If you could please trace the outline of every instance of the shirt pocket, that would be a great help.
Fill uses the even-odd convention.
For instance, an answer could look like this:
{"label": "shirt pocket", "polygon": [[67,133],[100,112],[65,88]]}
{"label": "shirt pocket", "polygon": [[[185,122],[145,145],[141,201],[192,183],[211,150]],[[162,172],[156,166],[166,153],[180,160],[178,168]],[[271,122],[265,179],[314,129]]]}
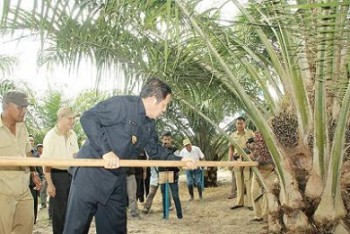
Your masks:
{"label": "shirt pocket", "polygon": [[115,148],[120,152],[121,156],[121,157],[130,158],[130,156],[134,155],[135,150],[135,146],[137,145],[139,141],[139,137],[137,133],[137,124],[136,122],[132,120],[125,121],[127,122],[122,123],[122,127],[120,124],[118,125],[119,129],[118,134],[119,132],[118,137],[115,141],[117,147]]}
{"label": "shirt pocket", "polygon": [[14,144],[15,144],[17,143],[8,137],[5,137],[0,140],[0,148],[1,152],[6,153],[6,151],[14,151],[10,149],[12,148],[12,149],[14,148]]}
{"label": "shirt pocket", "polygon": [[78,152],[79,148],[78,150],[77,142],[75,142],[75,139],[70,139],[68,142],[68,147],[70,156],[73,156],[73,154]]}
{"label": "shirt pocket", "polygon": [[234,142],[235,140],[236,144],[239,140],[239,136],[233,136],[232,138]]}
{"label": "shirt pocket", "polygon": [[130,144],[135,145],[138,141],[137,127],[137,123],[134,121],[130,120],[125,123],[124,124],[124,131],[125,135],[124,136]]}

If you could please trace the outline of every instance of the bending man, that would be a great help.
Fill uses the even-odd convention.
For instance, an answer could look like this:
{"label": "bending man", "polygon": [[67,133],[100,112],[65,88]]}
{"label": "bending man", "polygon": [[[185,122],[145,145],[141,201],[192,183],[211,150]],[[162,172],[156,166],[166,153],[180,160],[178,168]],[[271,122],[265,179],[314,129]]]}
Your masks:
{"label": "bending man", "polygon": [[[81,118],[81,124],[88,138],[78,154],[78,158],[102,158],[105,162],[104,168],[88,168],[78,167],[73,169],[73,176],[66,218],[67,222],[64,230],[64,234],[81,233],[87,233],[92,219],[95,215],[96,229],[97,233],[127,233],[126,216],[126,172],[127,168],[119,168],[119,159],[136,159],[144,148],[150,159],[167,160],[177,160],[176,156],[168,152],[159,144],[154,120],[165,112],[171,98],[171,88],[159,79],[150,79],[143,87],[139,96],[116,96],[101,102],[83,114]],[[193,161],[188,163],[189,167],[194,166]]]}

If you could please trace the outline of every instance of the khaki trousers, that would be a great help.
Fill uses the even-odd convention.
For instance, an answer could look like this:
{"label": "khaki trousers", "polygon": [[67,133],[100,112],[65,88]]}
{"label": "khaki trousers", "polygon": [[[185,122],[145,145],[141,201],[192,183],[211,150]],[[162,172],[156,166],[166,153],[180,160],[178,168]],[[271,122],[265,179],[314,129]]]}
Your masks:
{"label": "khaki trousers", "polygon": [[34,207],[32,195],[28,186],[26,191],[22,194],[18,196],[5,194],[0,194],[0,233],[5,234],[32,234],[33,230],[34,220],[34,214],[33,207]]}
{"label": "khaki trousers", "polygon": [[235,196],[237,195],[237,188],[235,174],[233,169],[232,168],[231,174],[231,178],[232,182],[231,191],[230,195]]}
{"label": "khaki trousers", "polygon": [[131,216],[135,216],[139,215],[139,213],[137,201],[136,197],[137,185],[135,175],[129,175],[126,180],[127,182],[127,191],[129,206],[129,208]]}
{"label": "khaki trousers", "polygon": [[[251,171],[250,167],[235,167],[234,170],[233,168],[236,181],[237,192],[236,205],[250,207],[252,207],[251,186],[252,179],[251,176]],[[246,191],[246,202],[244,199],[244,191]]]}
{"label": "khaki trousers", "polygon": [[150,185],[150,190],[145,202],[144,207],[145,209],[150,210],[153,202],[153,200],[158,190],[158,186],[152,185]]}
{"label": "khaki trousers", "polygon": [[[268,202],[267,195],[270,191],[264,191],[262,187],[258,178],[255,173],[253,173],[252,186],[251,191],[253,202],[253,207],[255,215],[255,218],[263,218],[268,215],[269,210],[268,209]],[[259,170],[262,175],[267,186],[270,189],[274,182],[277,177],[275,172],[270,170]]]}

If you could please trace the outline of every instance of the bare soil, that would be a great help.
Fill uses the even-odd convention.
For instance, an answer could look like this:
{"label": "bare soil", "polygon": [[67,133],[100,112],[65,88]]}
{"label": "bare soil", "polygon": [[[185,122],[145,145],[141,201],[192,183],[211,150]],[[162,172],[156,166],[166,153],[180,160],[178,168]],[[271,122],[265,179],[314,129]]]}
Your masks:
{"label": "bare soil", "polygon": [[[229,209],[234,203],[234,199],[231,200],[227,199],[230,190],[231,178],[230,172],[226,170],[218,170],[218,187],[209,188],[205,188],[203,201],[198,200],[197,194],[195,189],[195,201],[188,201],[189,196],[184,175],[181,175],[179,184],[180,195],[183,211],[184,218],[181,220],[177,219],[175,209],[170,212],[170,218],[167,220],[162,219],[162,214],[161,195],[159,190],[156,196],[151,210],[149,214],[141,214],[141,219],[136,219],[128,216],[128,233],[156,234],[173,233],[189,234],[190,233],[217,233],[221,234],[230,233],[250,233],[254,234],[263,233],[267,233],[267,223],[258,223],[249,221],[254,217],[254,212],[244,208],[233,210]],[[37,225],[36,223],[33,234],[48,234],[53,232],[49,218],[48,220],[47,208],[39,210]],[[89,234],[95,234],[94,221],[91,226]],[[143,209],[143,204],[139,203],[139,209]]]}

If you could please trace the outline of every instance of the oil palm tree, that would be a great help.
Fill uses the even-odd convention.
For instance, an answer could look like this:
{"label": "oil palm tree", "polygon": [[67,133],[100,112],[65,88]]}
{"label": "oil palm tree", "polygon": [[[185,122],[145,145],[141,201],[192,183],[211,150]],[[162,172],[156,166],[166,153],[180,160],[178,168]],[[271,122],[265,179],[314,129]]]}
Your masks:
{"label": "oil palm tree", "polygon": [[[41,1],[41,7],[33,5],[33,12],[22,10],[17,5],[15,9],[10,8],[5,12],[16,18],[10,22],[11,27],[18,29],[36,29],[38,37],[45,41],[47,48],[43,52],[39,62],[59,62],[65,64],[71,64],[73,68],[78,66],[81,58],[87,57],[95,63],[102,73],[114,66],[120,66],[125,73],[128,83],[137,84],[138,79],[154,75],[168,80],[176,90],[175,97],[185,99],[196,99],[196,93],[216,93],[217,97],[211,97],[215,101],[210,101],[210,107],[220,106],[221,99],[230,104],[221,111],[215,111],[227,114],[231,114],[240,106],[239,102],[229,90],[222,86],[218,91],[216,85],[221,85],[214,80],[210,81],[212,76],[212,71],[208,72],[200,66],[190,48],[186,48],[185,42],[178,46],[169,32],[165,30],[168,36],[162,34],[163,29],[159,28],[159,24],[155,21],[155,17],[160,17],[160,21],[170,30],[179,33],[188,33],[186,25],[181,25],[177,20],[181,21],[181,16],[177,16],[179,9],[174,12],[168,10],[177,5],[171,3],[153,2],[107,1],[90,1],[83,5],[75,3]],[[118,77],[120,83],[125,82]],[[215,121],[221,121],[223,116]],[[4,19],[3,24],[9,23]],[[51,19],[46,15],[52,15]],[[207,86],[208,82],[212,84]],[[196,89],[199,84],[200,88]]]}
{"label": "oil palm tree", "polygon": [[10,74],[12,72],[15,65],[18,61],[15,57],[4,55],[0,55],[0,74],[1,72],[2,76],[5,76],[5,74]]}
{"label": "oil palm tree", "polygon": [[[253,26],[254,39],[258,38],[262,49],[254,48],[241,38],[234,38],[226,47],[226,51],[232,51],[232,47],[242,53],[232,53],[231,61],[221,53],[216,45],[218,38],[208,37],[207,30],[195,15],[180,1],[176,1],[185,13],[195,30],[200,36],[229,78],[229,84],[244,103],[246,111],[263,134],[273,157],[280,180],[281,191],[279,199],[283,209],[278,209],[271,200],[271,212],[270,229],[277,232],[281,230],[296,232],[325,232],[329,231],[341,233],[346,230],[341,220],[346,214],[340,191],[340,175],[344,152],[345,134],[348,129],[349,102],[348,95],[350,96],[348,43],[347,39],[349,32],[349,2],[313,2],[299,1],[295,4],[282,1],[259,1],[249,6],[259,12],[259,17],[254,16],[237,1],[233,1],[245,17],[248,26]],[[265,121],[265,115],[247,94],[240,83],[236,80],[235,71],[230,68],[232,60],[244,66],[249,76],[259,82],[264,94],[269,94],[274,87],[266,87],[263,83],[277,84],[283,88],[274,108],[269,109],[270,121]],[[267,28],[274,33],[275,40],[270,40],[265,30]],[[329,136],[331,126],[335,126],[333,131],[334,137]],[[281,213],[284,219],[276,221]],[[267,97],[265,100],[274,101]]]}

